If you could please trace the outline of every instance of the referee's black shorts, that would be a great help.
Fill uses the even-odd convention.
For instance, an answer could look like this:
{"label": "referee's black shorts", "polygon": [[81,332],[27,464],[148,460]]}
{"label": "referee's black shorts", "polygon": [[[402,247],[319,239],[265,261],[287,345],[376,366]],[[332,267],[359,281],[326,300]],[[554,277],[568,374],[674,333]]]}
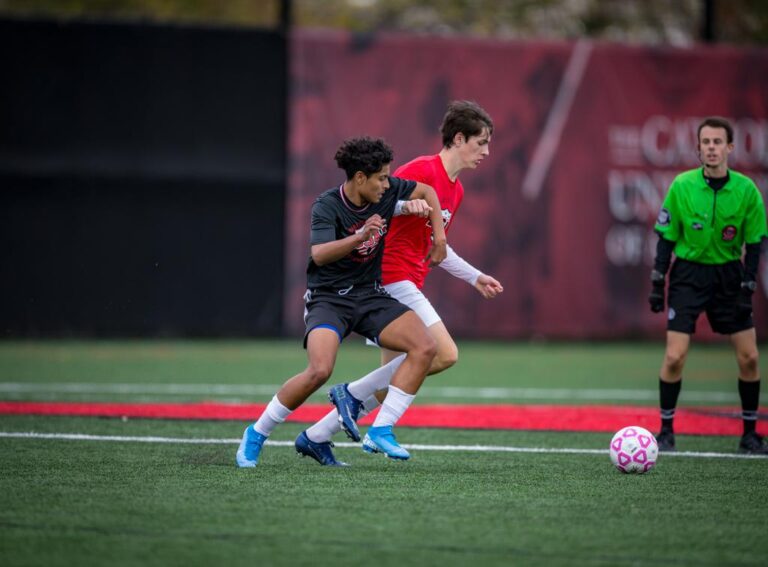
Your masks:
{"label": "referee's black shorts", "polygon": [[305,310],[304,317],[306,328],[304,336],[304,348],[306,348],[308,334],[312,329],[322,326],[334,329],[338,333],[340,341],[354,331],[378,344],[379,333],[393,321],[411,309],[390,296],[380,284],[341,289],[327,288],[319,288],[307,291],[305,295]]}
{"label": "referee's black shorts", "polygon": [[668,316],[667,329],[688,334],[695,333],[696,322],[702,311],[706,312],[707,317],[712,328],[716,333],[728,335],[752,328],[753,322],[751,313],[742,313],[738,308],[743,272],[743,264],[737,261],[716,265],[710,265],[676,259],[670,272],[668,298]]}

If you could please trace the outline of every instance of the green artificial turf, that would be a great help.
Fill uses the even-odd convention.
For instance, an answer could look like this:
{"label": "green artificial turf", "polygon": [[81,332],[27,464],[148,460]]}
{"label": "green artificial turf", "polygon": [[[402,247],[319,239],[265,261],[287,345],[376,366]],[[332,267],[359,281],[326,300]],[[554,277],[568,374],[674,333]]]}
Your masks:
{"label": "green artificial turf", "polygon": [[[606,452],[611,434],[597,433],[398,428],[398,440],[412,448],[413,459],[403,464],[339,443],[337,456],[353,465],[348,469],[328,469],[296,456],[290,444],[305,425],[283,424],[273,434],[257,469],[241,470],[234,467],[234,454],[245,423],[230,421],[134,420],[64,417],[0,416],[0,565],[235,565],[262,566],[331,565],[456,566],[517,565],[765,565],[768,549],[765,527],[768,523],[768,458],[735,459],[736,437],[677,436],[678,455],[662,455],[656,468],[642,476],[622,475],[611,466]],[[268,400],[282,381],[304,368],[305,356],[297,340],[279,341],[76,341],[0,342],[0,400],[133,401]],[[663,344],[548,344],[460,343],[460,362],[448,372],[429,378],[416,403],[615,403],[656,405],[657,375]],[[728,345],[694,345],[687,364],[681,407],[687,396],[711,393],[724,397],[695,404],[737,405],[735,363]],[[367,372],[378,364],[378,352],[351,340],[342,347],[333,384]],[[7,437],[20,432],[91,435],[80,440]],[[173,443],[108,440],[103,436],[176,438]],[[449,449],[456,445],[517,450]],[[690,452],[719,453],[707,458]],[[484,388],[491,397],[473,395]],[[585,455],[568,449],[598,451]]]}
{"label": "green artificial turf", "polygon": [[[736,459],[662,455],[656,468],[644,476],[624,475],[611,467],[607,454],[531,453],[412,449],[413,458],[404,464],[365,454],[358,448],[336,448],[337,455],[353,465],[345,469],[323,468],[285,446],[266,446],[257,469],[239,470],[232,464],[242,424],[231,422],[96,419],[8,416],[0,418],[0,430],[220,440],[213,444],[149,443],[85,440],[0,438],[0,528],[0,552],[4,565],[382,565],[764,565],[768,544],[765,537],[768,459]],[[401,429],[399,435],[404,444],[607,449],[607,434]],[[682,437],[681,444],[693,450],[734,452],[733,438]],[[291,441],[302,428],[297,424],[284,424],[273,436],[274,441]]]}

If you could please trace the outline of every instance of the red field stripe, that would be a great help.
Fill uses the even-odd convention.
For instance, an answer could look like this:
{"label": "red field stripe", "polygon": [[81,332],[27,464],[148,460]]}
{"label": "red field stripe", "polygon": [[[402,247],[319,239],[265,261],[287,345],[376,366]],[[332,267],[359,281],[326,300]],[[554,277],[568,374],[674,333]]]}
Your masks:
{"label": "red field stripe", "polygon": [[[659,410],[653,407],[625,406],[497,405],[416,405],[411,407],[399,422],[401,426],[478,429],[544,430],[613,432],[627,425],[638,425],[653,431],[659,426]],[[0,414],[120,417],[162,419],[198,419],[251,421],[260,415],[266,404],[230,404],[214,402],[190,403],[107,403],[23,402],[1,401]],[[737,435],[743,431],[738,408],[678,408],[675,421],[675,430],[682,434]],[[327,404],[306,404],[289,415],[288,422],[312,423],[327,413],[331,407]],[[373,419],[372,415],[361,420],[361,425],[369,425]]]}

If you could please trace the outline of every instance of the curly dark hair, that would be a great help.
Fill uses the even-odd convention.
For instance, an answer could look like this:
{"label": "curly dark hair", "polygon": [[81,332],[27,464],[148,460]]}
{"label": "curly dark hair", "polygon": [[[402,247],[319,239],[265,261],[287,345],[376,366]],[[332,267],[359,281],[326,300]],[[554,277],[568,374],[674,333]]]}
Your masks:
{"label": "curly dark hair", "polygon": [[494,129],[493,122],[489,114],[476,102],[464,100],[458,100],[450,103],[444,116],[440,131],[442,135],[442,142],[444,147],[449,148],[453,145],[453,140],[457,133],[461,133],[467,138],[480,135],[485,127],[488,129],[489,134],[492,134]]}
{"label": "curly dark hair", "polygon": [[345,140],[336,152],[335,159],[339,167],[345,171],[348,180],[352,179],[357,171],[361,171],[368,177],[379,171],[393,160],[393,150],[381,139],[373,139],[369,137],[360,137]]}
{"label": "curly dark hair", "polygon": [[733,143],[734,131],[730,122],[725,118],[718,116],[711,116],[705,118],[699,125],[697,131],[697,140],[700,141],[701,130],[705,127],[720,128],[726,129],[727,143],[729,144]]}

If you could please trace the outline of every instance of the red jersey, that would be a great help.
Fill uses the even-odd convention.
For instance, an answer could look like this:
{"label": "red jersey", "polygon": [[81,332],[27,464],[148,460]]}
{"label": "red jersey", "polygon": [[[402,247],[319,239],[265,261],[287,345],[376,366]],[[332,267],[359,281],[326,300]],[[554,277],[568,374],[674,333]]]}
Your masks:
{"label": "red jersey", "polygon": [[[382,267],[382,281],[384,285],[405,280],[413,282],[420,290],[423,286],[429,268],[429,263],[424,261],[432,246],[432,232],[430,220],[412,216],[403,215],[391,218],[383,254]],[[451,226],[451,222],[463,199],[464,189],[458,178],[454,181],[450,180],[439,155],[419,157],[399,167],[394,173],[395,177],[421,182],[433,187],[439,200],[446,233]]]}

